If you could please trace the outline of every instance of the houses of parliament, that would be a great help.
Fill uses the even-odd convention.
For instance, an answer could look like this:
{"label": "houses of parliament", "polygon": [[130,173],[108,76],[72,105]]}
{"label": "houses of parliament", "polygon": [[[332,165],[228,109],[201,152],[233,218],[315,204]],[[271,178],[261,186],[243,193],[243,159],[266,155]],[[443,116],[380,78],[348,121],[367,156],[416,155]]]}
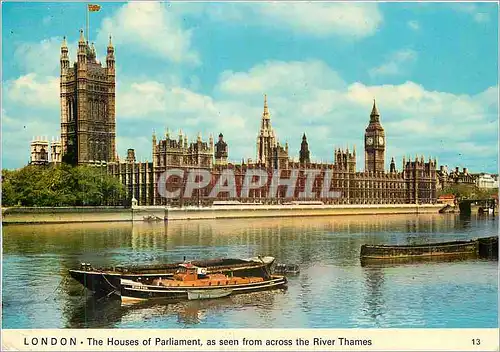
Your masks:
{"label": "houses of parliament", "polygon": [[[264,96],[263,110],[256,139],[256,159],[233,163],[228,160],[230,146],[224,141],[223,130],[219,134],[216,142],[211,134],[206,141],[199,135],[191,141],[180,131],[177,135],[168,131],[163,135],[151,134],[152,161],[141,162],[136,159],[134,148],[128,149],[125,159],[119,158],[115,145],[116,129],[115,102],[115,52],[110,36],[105,66],[96,60],[96,48],[86,40],[81,30],[75,63],[71,64],[68,47],[65,38],[61,46],[60,67],[61,138],[49,144],[47,140],[37,137],[31,143],[31,164],[41,164],[65,162],[75,165],[91,165],[104,168],[124,185],[127,194],[124,204],[129,204],[132,199],[137,200],[137,205],[210,205],[214,202],[202,188],[195,199],[167,199],[160,196],[156,184],[160,175],[170,168],[185,169],[201,168],[210,170],[215,183],[218,174],[228,168],[233,169],[237,183],[241,183],[246,170],[253,168],[264,169],[271,173],[278,169],[283,177],[295,170],[299,171],[298,185],[305,185],[305,170],[316,169],[321,174],[328,170],[333,174],[330,191],[335,191],[342,196],[332,199],[313,199],[328,204],[412,204],[435,203],[438,179],[436,160],[426,160],[422,157],[402,161],[401,169],[397,169],[395,161],[391,159],[389,171],[385,169],[387,140],[377,105],[373,102],[364,134],[364,170],[358,172],[356,162],[356,149],[333,149],[331,163],[317,163],[310,158],[310,148],[305,130],[302,139],[297,161],[287,144],[281,145],[272,126],[267,96]],[[237,200],[244,202],[271,204],[281,203],[293,199],[285,199],[285,192],[278,192],[279,198],[268,197],[267,189],[250,190],[248,198]],[[220,193],[218,199],[231,200],[224,193]],[[312,190],[322,186],[315,182]]]}

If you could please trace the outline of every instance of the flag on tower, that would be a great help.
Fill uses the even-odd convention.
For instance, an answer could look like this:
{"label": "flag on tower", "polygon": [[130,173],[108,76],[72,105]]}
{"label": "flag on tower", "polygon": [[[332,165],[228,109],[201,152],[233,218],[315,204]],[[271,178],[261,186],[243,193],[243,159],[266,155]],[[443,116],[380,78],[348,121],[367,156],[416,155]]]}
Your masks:
{"label": "flag on tower", "polygon": [[88,11],[91,12],[95,12],[100,11],[101,7],[100,5],[96,4],[88,4]]}

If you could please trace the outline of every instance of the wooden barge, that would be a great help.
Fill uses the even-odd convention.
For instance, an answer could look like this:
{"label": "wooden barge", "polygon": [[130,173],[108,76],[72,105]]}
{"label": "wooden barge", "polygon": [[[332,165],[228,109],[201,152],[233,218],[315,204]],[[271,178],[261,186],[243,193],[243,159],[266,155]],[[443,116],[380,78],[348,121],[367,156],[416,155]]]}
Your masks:
{"label": "wooden barge", "polygon": [[[98,296],[105,296],[113,294],[121,295],[121,280],[140,281],[145,284],[149,284],[158,279],[172,277],[184,262],[166,264],[137,266],[127,266],[129,267],[118,266],[110,268],[94,268],[89,264],[82,263],[79,269],[69,270],[69,275]],[[207,273],[214,274],[218,273],[227,275],[250,276],[267,276],[271,271],[276,258],[265,255],[246,259],[241,259],[227,258],[191,261],[193,265],[206,268]]]}
{"label": "wooden barge", "polygon": [[411,262],[421,260],[429,261],[434,260],[445,261],[449,260],[481,258],[492,259],[498,259],[498,236],[476,239],[465,241],[455,241],[417,245],[362,245],[360,254],[361,264],[363,265],[375,263],[394,262],[392,263]]}
{"label": "wooden barge", "polygon": [[141,281],[134,281],[125,279],[121,279],[121,300],[125,303],[134,303],[149,300],[165,300],[169,301],[215,299],[237,294],[276,289],[285,288],[287,284],[287,279],[283,276],[273,275],[269,274],[265,276],[251,277],[244,277],[220,274],[208,274],[206,269],[189,264],[182,264],[173,277],[169,278],[159,278],[148,284]]}

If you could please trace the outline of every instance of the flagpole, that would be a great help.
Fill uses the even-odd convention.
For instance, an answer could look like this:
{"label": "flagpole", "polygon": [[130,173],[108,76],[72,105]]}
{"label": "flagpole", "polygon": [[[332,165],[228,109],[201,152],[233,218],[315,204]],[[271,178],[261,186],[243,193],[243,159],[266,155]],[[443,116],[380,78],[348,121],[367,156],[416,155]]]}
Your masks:
{"label": "flagpole", "polygon": [[87,36],[87,45],[89,42],[89,38],[90,40],[89,35],[89,8],[87,3],[85,4],[86,6],[86,16],[87,34],[86,32]]}

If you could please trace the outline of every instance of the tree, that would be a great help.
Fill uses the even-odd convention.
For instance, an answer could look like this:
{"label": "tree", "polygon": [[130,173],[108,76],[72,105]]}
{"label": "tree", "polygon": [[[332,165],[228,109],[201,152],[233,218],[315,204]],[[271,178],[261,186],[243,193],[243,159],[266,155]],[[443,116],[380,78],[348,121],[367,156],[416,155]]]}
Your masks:
{"label": "tree", "polygon": [[468,184],[460,184],[452,184],[442,190],[438,192],[438,196],[448,194],[453,194],[458,200],[465,199],[489,199],[494,194],[498,193],[498,188],[492,189],[486,189],[478,188],[477,186]]}
{"label": "tree", "polygon": [[88,166],[72,166],[64,163],[60,165],[37,166],[29,165],[17,170],[3,170],[2,179],[2,205],[7,206],[21,205],[26,206],[44,206],[111,205],[119,204],[125,195],[124,187],[117,179],[107,174],[104,168]]}

